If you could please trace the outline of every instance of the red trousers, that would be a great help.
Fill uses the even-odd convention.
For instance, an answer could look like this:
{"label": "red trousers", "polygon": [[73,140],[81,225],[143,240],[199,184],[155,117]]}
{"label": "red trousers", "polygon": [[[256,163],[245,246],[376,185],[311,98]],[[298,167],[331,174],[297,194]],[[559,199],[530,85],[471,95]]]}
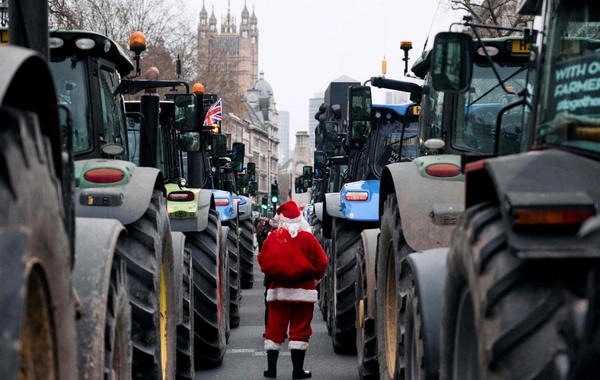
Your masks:
{"label": "red trousers", "polygon": [[268,303],[269,311],[266,331],[265,332],[265,338],[279,344],[285,341],[287,331],[289,325],[289,341],[306,342],[307,344],[312,333],[311,323],[314,311],[314,303],[302,302],[292,302],[272,301]]}

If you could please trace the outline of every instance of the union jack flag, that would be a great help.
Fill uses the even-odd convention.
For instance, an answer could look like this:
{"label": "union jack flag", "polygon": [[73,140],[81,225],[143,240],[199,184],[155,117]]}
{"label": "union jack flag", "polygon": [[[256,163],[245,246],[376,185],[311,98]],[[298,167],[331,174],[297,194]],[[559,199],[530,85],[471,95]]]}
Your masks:
{"label": "union jack flag", "polygon": [[219,100],[214,103],[209,109],[206,114],[203,125],[208,126],[218,123],[216,122],[222,120],[222,105],[221,98],[219,98]]}

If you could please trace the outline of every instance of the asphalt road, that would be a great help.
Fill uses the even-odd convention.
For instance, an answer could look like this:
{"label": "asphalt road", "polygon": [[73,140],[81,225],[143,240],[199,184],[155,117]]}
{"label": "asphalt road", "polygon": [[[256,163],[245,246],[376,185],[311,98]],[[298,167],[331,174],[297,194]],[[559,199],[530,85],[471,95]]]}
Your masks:
{"label": "asphalt road", "polygon": [[[263,372],[267,366],[267,362],[263,344],[264,320],[264,298],[263,275],[260,271],[255,255],[254,276],[254,288],[242,290],[241,310],[241,322],[239,327],[232,329],[226,353],[222,366],[214,369],[196,371],[196,380],[239,380],[264,379]],[[305,369],[312,371],[312,379],[341,380],[350,380],[359,379],[357,368],[357,360],[355,355],[342,355],[334,353],[330,337],[319,308],[315,304],[315,311],[312,323],[313,332],[305,361]],[[292,369],[290,352],[285,342],[282,346],[278,363],[278,379],[292,379]]]}

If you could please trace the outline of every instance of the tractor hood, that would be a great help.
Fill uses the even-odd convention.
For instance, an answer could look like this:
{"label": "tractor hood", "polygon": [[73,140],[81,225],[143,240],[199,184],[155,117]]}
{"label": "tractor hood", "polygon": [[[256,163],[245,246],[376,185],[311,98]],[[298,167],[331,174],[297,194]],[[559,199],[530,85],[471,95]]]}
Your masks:
{"label": "tractor hood", "polygon": [[118,185],[124,185],[129,182],[133,173],[137,166],[131,162],[119,160],[107,159],[90,159],[86,160],[75,161],[74,167],[75,171],[75,175],[76,187],[80,189],[104,187],[112,187]]}
{"label": "tractor hood", "polygon": [[233,199],[232,194],[226,191],[213,189],[212,191],[214,196],[215,204],[217,211],[219,212],[221,221],[228,221],[235,218],[237,216],[234,207]]}
{"label": "tractor hood", "polygon": [[167,192],[167,208],[169,215],[172,219],[184,219],[195,218],[198,216],[199,202],[199,196],[200,190],[191,188],[180,187],[176,184],[169,183],[165,185]]}
{"label": "tractor hood", "polygon": [[348,183],[343,186],[340,192],[340,210],[348,220],[365,221],[379,221],[378,211],[380,187],[380,180],[367,180]]}

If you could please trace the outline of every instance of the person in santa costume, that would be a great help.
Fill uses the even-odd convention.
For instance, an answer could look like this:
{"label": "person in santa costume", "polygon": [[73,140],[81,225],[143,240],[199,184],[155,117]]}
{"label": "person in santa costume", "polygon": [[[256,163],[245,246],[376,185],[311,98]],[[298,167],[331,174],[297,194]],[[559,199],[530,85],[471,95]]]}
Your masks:
{"label": "person in santa costume", "polygon": [[280,348],[285,339],[289,328],[289,339],[288,346],[291,352],[293,368],[292,379],[298,379],[311,378],[311,372],[303,369],[306,352],[312,332],[311,323],[317,296],[316,285],[325,274],[328,260],[321,246],[311,232],[308,222],[304,219],[296,202],[288,201],[277,208],[275,219],[279,228],[272,231],[264,242],[263,247],[257,259],[261,268],[269,267],[267,251],[276,252],[284,246],[282,236],[291,236],[293,243],[298,249],[296,254],[304,256],[296,259],[292,258],[282,266],[282,272],[308,261],[311,272],[297,279],[273,278],[267,290],[267,300],[269,307],[269,315],[265,332],[265,339],[264,346],[267,353],[268,367],[264,372],[264,376],[270,378],[276,378],[276,366]]}

